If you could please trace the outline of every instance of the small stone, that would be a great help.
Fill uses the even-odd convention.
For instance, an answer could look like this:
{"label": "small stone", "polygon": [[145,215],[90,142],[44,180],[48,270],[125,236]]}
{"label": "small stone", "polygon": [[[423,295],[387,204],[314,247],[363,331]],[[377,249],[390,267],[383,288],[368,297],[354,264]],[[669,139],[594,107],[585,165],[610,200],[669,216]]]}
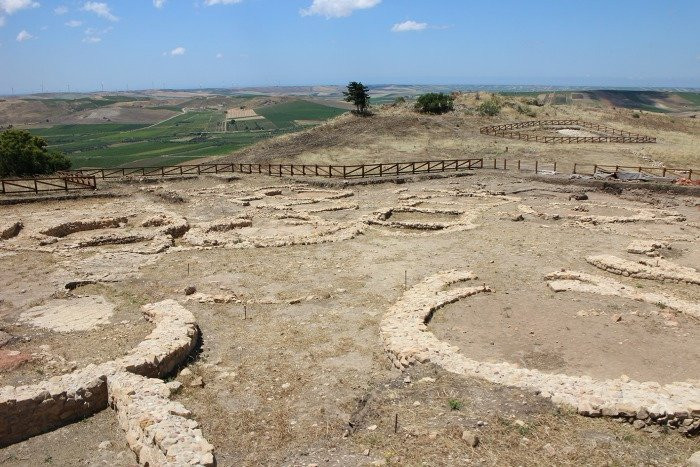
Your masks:
{"label": "small stone", "polygon": [[413,407],[414,406],[416,407],[421,405],[422,404],[418,401],[416,401],[413,403]]}
{"label": "small stone", "polygon": [[202,377],[198,376],[194,378],[189,384],[190,387],[203,387],[204,385],[204,383]]}
{"label": "small stone", "polygon": [[640,420],[635,420],[633,423],[633,427],[638,430],[643,428],[647,425],[646,424],[644,421]]}
{"label": "small stone", "polygon": [[518,214],[518,215],[512,217],[511,220],[514,222],[524,221],[524,217],[522,214]]}
{"label": "small stone", "polygon": [[521,427],[525,427],[526,425],[527,424],[523,421],[519,419],[517,419],[514,421],[514,425]]}
{"label": "small stone", "polygon": [[299,298],[295,299],[293,299],[289,301],[289,304],[292,305],[301,303],[302,300]]}
{"label": "small stone", "polygon": [[475,434],[468,430],[464,430],[462,433],[462,440],[464,440],[467,444],[468,445],[472,447],[477,447],[480,441],[478,436]]}
{"label": "small stone", "polygon": [[489,423],[480,420],[478,421],[477,422],[477,426],[480,427],[487,426],[488,424]]}
{"label": "small stone", "polygon": [[286,389],[290,387],[290,383],[285,383],[283,384],[282,384],[281,388],[284,389]]}
{"label": "small stone", "polygon": [[363,453],[364,456],[369,456],[370,454],[370,449],[366,449]]}
{"label": "small stone", "polygon": [[435,378],[427,377],[423,377],[417,382],[422,383],[433,383],[437,380]]}
{"label": "small stone", "polygon": [[104,441],[100,443],[99,442],[98,449],[102,450],[106,450],[107,449],[111,446],[111,442],[109,441]]}
{"label": "small stone", "polygon": [[542,449],[544,450],[546,456],[551,457],[556,455],[556,451],[554,447],[549,443],[548,443],[544,445]]}
{"label": "small stone", "polygon": [[184,377],[189,377],[193,375],[192,371],[188,368],[185,368],[180,371],[179,376]]}
{"label": "small stone", "polygon": [[367,427],[367,430],[370,431],[375,431],[377,429],[377,425],[371,425]]}
{"label": "small stone", "polygon": [[649,418],[649,414],[647,410],[643,408],[640,408],[636,413],[636,418],[639,420],[644,420],[648,418]]}
{"label": "small stone", "polygon": [[182,386],[183,386],[181,382],[177,381],[171,381],[167,383],[166,382],[166,386],[169,390],[171,394],[175,394],[181,390]]}
{"label": "small stone", "polygon": [[615,322],[621,322],[622,320],[622,316],[619,314],[617,314],[612,316],[612,321]]}
{"label": "small stone", "polygon": [[184,291],[184,292],[186,296],[193,295],[197,290],[195,286],[187,286]]}
{"label": "small stone", "polygon": [[411,383],[411,379],[410,375],[406,375],[403,380],[403,381],[405,384],[409,384]]}
{"label": "small stone", "polygon": [[700,450],[694,453],[688,460],[688,467],[700,467]]}

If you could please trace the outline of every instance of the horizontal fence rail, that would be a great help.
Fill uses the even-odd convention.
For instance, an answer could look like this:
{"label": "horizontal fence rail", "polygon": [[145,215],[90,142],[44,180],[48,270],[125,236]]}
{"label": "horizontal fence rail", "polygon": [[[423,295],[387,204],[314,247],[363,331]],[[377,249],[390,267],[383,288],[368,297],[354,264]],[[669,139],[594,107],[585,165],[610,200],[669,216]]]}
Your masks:
{"label": "horizontal fence rail", "polygon": [[[210,163],[206,164],[155,167],[79,169],[60,172],[50,177],[7,179],[0,179],[0,194],[33,193],[56,191],[93,190],[97,189],[97,179],[116,179],[126,177],[166,177],[211,174],[237,173],[242,174],[259,174],[278,177],[293,176],[307,176],[350,179],[354,178],[389,177],[430,173],[455,172],[479,169],[492,169],[545,174],[568,173],[564,171],[557,172],[557,162],[548,162],[536,160],[480,159],[461,159],[346,165],[231,163],[223,164]],[[698,169],[570,163],[565,165],[574,167],[569,173],[582,175],[611,174],[615,175],[633,172],[641,173],[654,177],[692,181],[694,175],[697,181]]]}
{"label": "horizontal fence rail", "polygon": [[[558,120],[543,120],[519,122],[481,127],[479,132],[482,134],[527,141],[550,143],[656,143],[656,137],[648,136],[615,129],[607,126],[576,119],[562,119]],[[535,135],[516,130],[525,129],[567,128],[568,127],[577,127],[606,134],[602,136],[569,136]]]}
{"label": "horizontal fence rail", "polygon": [[47,177],[8,179],[0,179],[0,194],[29,193],[84,190],[95,190],[97,185],[95,176],[85,175],[75,172],[60,172],[55,175],[57,176]]}
{"label": "horizontal fence rail", "polygon": [[105,179],[120,178],[131,176],[147,177],[151,176],[160,177],[228,173],[255,174],[265,174],[271,176],[315,176],[331,178],[359,178],[392,176],[467,170],[483,168],[483,159],[456,159],[452,160],[418,161],[387,163],[348,165],[274,164],[263,164],[245,163],[182,165],[176,166],[100,169],[78,169],[72,172],[77,174]]}
{"label": "horizontal fence rail", "polygon": [[[613,175],[635,173],[640,173],[654,177],[669,178],[693,180],[693,175],[697,178],[697,174],[700,173],[697,169],[641,166],[633,166],[573,163],[571,174],[586,175],[592,176],[597,175]],[[557,173],[557,162],[546,162],[535,160],[524,160],[501,159],[495,158],[484,163],[484,168],[500,170],[512,170],[522,172],[547,173]],[[563,171],[559,173],[567,173]]]}

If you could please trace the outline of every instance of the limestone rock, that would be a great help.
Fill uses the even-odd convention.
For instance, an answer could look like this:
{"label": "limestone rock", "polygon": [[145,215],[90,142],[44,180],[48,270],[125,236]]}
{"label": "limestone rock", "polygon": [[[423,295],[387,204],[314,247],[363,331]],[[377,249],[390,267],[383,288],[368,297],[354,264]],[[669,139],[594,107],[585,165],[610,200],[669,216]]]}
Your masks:
{"label": "limestone rock", "polygon": [[478,446],[480,441],[478,436],[472,432],[468,430],[464,430],[461,437],[465,442],[468,445],[473,448],[477,447]]}

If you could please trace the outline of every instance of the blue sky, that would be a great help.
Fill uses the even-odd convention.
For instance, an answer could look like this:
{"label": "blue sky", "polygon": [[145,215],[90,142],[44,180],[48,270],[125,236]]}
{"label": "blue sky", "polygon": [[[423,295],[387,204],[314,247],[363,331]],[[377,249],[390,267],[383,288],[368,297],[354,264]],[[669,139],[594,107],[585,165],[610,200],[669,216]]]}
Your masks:
{"label": "blue sky", "polygon": [[525,84],[615,86],[700,86],[700,1],[565,0],[491,1],[457,0],[112,0],[98,1],[0,0],[0,94],[40,91],[42,82],[46,91],[79,91],[129,89],[274,85],[344,84],[353,79],[372,84]]}

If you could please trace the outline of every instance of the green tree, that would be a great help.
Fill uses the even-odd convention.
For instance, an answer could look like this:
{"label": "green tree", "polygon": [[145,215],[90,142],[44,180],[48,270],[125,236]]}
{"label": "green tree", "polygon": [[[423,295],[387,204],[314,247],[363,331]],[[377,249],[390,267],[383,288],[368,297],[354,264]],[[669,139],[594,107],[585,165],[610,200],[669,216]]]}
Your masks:
{"label": "green tree", "polygon": [[365,86],[360,82],[351,81],[347,86],[347,91],[344,91],[343,94],[347,102],[351,102],[355,105],[357,113],[364,113],[369,105],[369,88]]}
{"label": "green tree", "polygon": [[44,174],[50,174],[58,170],[65,170],[70,168],[71,164],[68,158],[58,151],[51,151],[47,149],[47,143],[43,138],[32,136],[29,131],[23,130],[8,129],[0,133],[0,176],[4,177],[11,176],[20,176]]}
{"label": "green tree", "polygon": [[416,110],[426,113],[439,114],[445,113],[453,110],[454,107],[453,102],[453,96],[442,93],[428,93],[420,96],[415,105]]}

